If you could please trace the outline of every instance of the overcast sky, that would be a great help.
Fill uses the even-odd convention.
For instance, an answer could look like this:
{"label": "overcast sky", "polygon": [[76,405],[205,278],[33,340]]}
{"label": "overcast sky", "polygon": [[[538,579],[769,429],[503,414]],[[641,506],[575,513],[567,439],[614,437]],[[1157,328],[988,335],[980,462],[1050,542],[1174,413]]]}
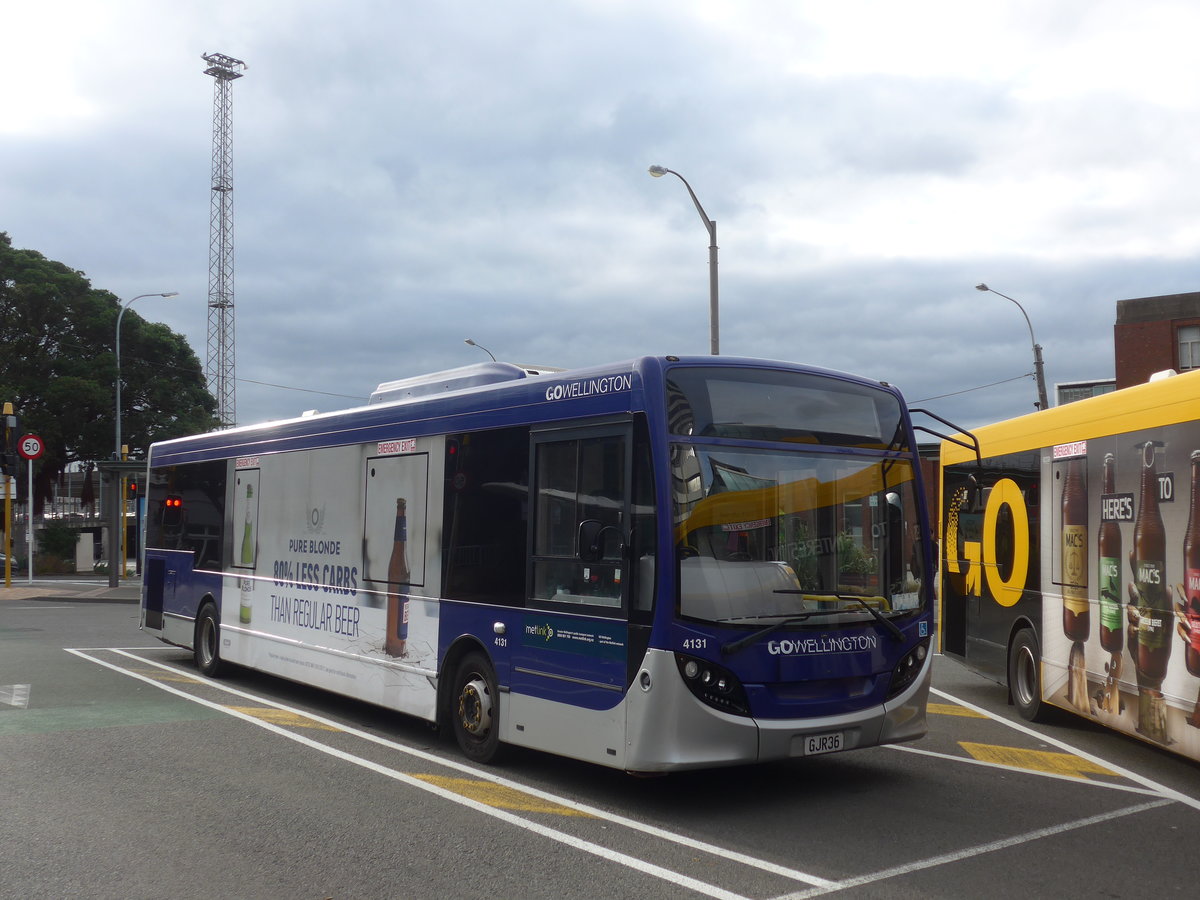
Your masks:
{"label": "overcast sky", "polygon": [[488,360],[470,337],[505,361],[571,367],[649,355],[708,353],[708,234],[681,181],[646,173],[656,163],[685,176],[719,231],[722,354],[784,359],[857,372],[898,385],[908,397],[969,426],[1031,411],[1036,395],[1029,328],[1013,303],[973,288],[981,281],[1021,302],[1043,347],[1048,384],[1113,376],[1112,333],[1117,299],[1199,290],[1200,5],[1184,0],[1035,0],[1025,2],[810,0],[536,0],[413,2],[298,0],[9,0],[0,31],[0,226],[15,244],[64,262],[124,299],[148,292],[180,291],[175,299],[140,299],[135,311],[185,334],[203,363],[206,356],[213,92],[201,55],[219,51],[249,64],[232,88],[237,398],[239,424],[353,405],[384,381]]}

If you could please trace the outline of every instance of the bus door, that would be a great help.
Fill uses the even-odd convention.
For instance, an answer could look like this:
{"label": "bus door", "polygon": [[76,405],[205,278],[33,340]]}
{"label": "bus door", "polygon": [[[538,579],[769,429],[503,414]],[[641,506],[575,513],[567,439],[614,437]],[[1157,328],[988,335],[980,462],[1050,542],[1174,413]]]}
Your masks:
{"label": "bus door", "polygon": [[1017,623],[1024,621],[1040,628],[1039,557],[1039,454],[1030,451],[991,459],[976,483],[965,467],[949,467],[943,472],[944,516],[943,526],[942,650],[965,658],[973,667],[998,678],[1007,678],[1008,641]]}
{"label": "bus door", "polygon": [[981,576],[978,568],[979,546],[982,518],[978,502],[979,490],[974,478],[974,471],[961,466],[943,469],[943,514],[942,581],[941,598],[942,610],[941,639],[943,651],[966,658],[969,624],[978,622],[980,597],[975,587]]}
{"label": "bus door", "polygon": [[634,522],[631,516],[632,438],[629,422],[594,427],[550,430],[532,434],[530,470],[533,474],[533,507],[530,525],[529,595],[517,638],[512,645],[511,691],[591,710],[613,709],[620,704],[628,680],[629,607],[636,576],[630,550]]}
{"label": "bus door", "polygon": [[163,628],[163,619],[164,605],[173,605],[177,572],[173,569],[168,570],[165,559],[147,554],[143,584],[143,613],[142,628],[161,632]]}

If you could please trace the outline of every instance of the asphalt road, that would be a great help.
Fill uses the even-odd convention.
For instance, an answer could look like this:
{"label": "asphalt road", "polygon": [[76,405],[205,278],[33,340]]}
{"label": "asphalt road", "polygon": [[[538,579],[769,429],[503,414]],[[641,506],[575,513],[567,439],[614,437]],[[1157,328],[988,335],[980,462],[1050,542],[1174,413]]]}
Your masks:
{"label": "asphalt road", "polygon": [[847,897],[1145,897],[1194,895],[1195,846],[1200,824],[1200,766],[1066,715],[1048,726],[1027,726],[1005,705],[1004,690],[945,658],[937,658],[930,735],[916,743],[785,763],[642,779],[537,753],[514,750],[501,767],[475,768],[421,722],[246,671],[215,681],[199,678],[188,655],[138,633],[134,590],[63,583],[0,591],[0,772],[5,790],[0,825],[0,897],[482,898],[794,898],[831,894]]}

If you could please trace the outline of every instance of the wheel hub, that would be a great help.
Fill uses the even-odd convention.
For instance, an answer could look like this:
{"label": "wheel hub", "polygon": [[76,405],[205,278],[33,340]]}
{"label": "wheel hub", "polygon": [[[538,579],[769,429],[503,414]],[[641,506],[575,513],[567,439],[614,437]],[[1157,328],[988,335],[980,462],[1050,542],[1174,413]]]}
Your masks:
{"label": "wheel hub", "polygon": [[476,678],[466,683],[463,687],[459,698],[458,711],[461,723],[465,731],[476,736],[482,736],[487,734],[491,726],[492,717],[491,700],[486,683],[482,679]]}
{"label": "wheel hub", "polygon": [[1020,702],[1026,705],[1034,699],[1034,685],[1036,681],[1036,663],[1031,652],[1028,648],[1021,648],[1017,661],[1014,689],[1019,695]]}

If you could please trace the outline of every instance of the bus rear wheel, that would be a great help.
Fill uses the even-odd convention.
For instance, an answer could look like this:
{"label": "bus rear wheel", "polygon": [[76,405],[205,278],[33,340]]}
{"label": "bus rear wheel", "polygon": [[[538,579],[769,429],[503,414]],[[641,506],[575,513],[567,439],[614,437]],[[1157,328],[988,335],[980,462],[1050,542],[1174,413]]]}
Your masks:
{"label": "bus rear wheel", "polygon": [[219,618],[215,604],[206,601],[197,615],[194,639],[194,658],[197,668],[203,675],[211,677],[217,675],[223,666],[219,651],[220,633]]}
{"label": "bus rear wheel", "polygon": [[496,760],[500,748],[497,698],[498,694],[496,676],[488,659],[481,653],[473,652],[466,655],[457,668],[454,683],[451,714],[456,738],[462,753],[474,762],[486,764]]}
{"label": "bus rear wheel", "polygon": [[1040,653],[1035,635],[1032,629],[1024,628],[1015,635],[1009,649],[1008,662],[1008,684],[1013,703],[1022,717],[1029,721],[1041,721],[1044,714],[1044,705],[1041,698],[1041,680]]}

